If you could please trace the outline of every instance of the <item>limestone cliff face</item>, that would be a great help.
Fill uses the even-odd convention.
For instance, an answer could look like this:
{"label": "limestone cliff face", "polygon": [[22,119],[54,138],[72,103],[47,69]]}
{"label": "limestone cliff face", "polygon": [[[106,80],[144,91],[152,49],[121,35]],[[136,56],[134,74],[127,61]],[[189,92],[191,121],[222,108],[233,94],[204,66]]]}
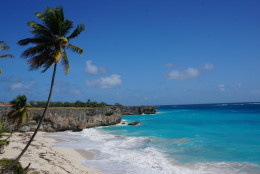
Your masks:
{"label": "limestone cliff face", "polygon": [[118,107],[121,111],[123,116],[124,115],[134,115],[149,114],[155,114],[157,112],[156,107],[152,106],[120,106],[122,107]]}
{"label": "limestone cliff face", "polygon": [[[43,127],[46,131],[55,131],[74,130],[78,130],[91,127],[102,126],[112,125],[117,124],[121,122],[121,116],[122,116],[121,112],[118,108],[114,107],[104,107],[106,108],[90,109],[82,109],[78,108],[74,109],[51,109],[47,111],[44,122]],[[43,111],[43,109],[41,110],[33,110],[35,117],[36,122],[41,116]]]}
{"label": "limestone cliff face", "polygon": [[[114,125],[120,123],[123,115],[133,115],[148,114],[152,114],[156,113],[156,107],[146,106],[124,106],[118,107],[110,106],[112,107],[94,108],[49,108],[45,115],[45,119],[41,126],[40,130],[50,132],[70,130],[79,130],[92,127]],[[33,119],[29,121],[29,123],[18,129],[21,131],[33,131],[36,129],[38,120],[39,120],[42,114],[44,109],[31,109],[34,115]],[[9,111],[0,112],[0,117],[5,114]],[[12,124],[9,125],[12,126]]]}

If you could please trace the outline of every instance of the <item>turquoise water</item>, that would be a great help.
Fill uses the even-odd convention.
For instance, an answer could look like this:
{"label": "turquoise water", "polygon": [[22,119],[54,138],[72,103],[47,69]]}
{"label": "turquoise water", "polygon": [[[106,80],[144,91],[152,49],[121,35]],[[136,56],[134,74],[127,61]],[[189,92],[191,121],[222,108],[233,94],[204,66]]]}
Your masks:
{"label": "turquoise water", "polygon": [[[66,132],[62,134],[55,135],[67,141],[56,144],[60,146],[84,149],[94,154],[93,159],[81,162],[87,166],[101,171],[105,174],[260,174],[260,103],[240,103],[238,104],[218,104],[196,105],[184,105],[158,106],[158,113],[150,115],[139,115],[123,116],[123,123],[113,126],[102,127],[86,129],[80,132]],[[141,124],[137,126],[128,126],[127,123],[140,120]]]}
{"label": "turquoise water", "polygon": [[127,122],[140,121],[142,125],[136,126],[113,126],[102,128],[103,130],[107,131],[111,134],[130,137],[149,137],[150,139],[149,143],[145,144],[146,147],[154,147],[158,149],[167,156],[167,158],[174,160],[183,164],[206,163],[211,162],[237,162],[237,164],[244,164],[246,163],[256,165],[254,167],[258,168],[260,164],[260,103],[242,103],[238,104],[222,104],[200,105],[172,106],[158,106],[158,113],[153,115],[140,115],[124,116],[122,121]]}

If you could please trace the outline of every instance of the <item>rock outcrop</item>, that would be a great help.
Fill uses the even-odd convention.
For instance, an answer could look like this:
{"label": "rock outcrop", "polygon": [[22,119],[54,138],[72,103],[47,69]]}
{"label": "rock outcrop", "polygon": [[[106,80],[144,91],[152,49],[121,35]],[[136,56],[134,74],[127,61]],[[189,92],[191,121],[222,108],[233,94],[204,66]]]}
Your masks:
{"label": "rock outcrop", "polygon": [[133,126],[139,125],[142,124],[138,121],[136,121],[134,122],[128,123],[128,125]]}
{"label": "rock outcrop", "polygon": [[[74,109],[51,109],[47,111],[44,122],[43,128],[47,129],[46,131],[50,130],[50,128],[54,129],[55,131],[76,130],[92,127],[100,126],[104,126],[117,124],[121,122],[121,116],[122,118],[121,112],[118,108],[114,107],[103,107],[105,108],[83,109],[78,108]],[[41,110],[33,110],[35,117],[36,122],[41,116],[43,111],[43,109]]]}
{"label": "rock outcrop", "polygon": [[152,106],[119,106],[121,107],[117,107],[121,110],[123,116],[124,115],[135,115],[150,114],[155,114],[157,112],[156,107]]}
{"label": "rock outcrop", "polygon": [[[156,108],[148,106],[136,106],[138,107],[124,106],[120,107],[110,106],[112,107],[92,108],[49,108],[46,114],[45,119],[40,129],[43,131],[51,132],[60,131],[70,130],[77,131],[87,128],[93,127],[102,126],[114,125],[120,123],[123,115],[133,115],[148,114],[152,114],[156,113]],[[19,128],[19,131],[33,131],[36,129],[38,120],[39,120],[42,114],[44,109],[32,109],[33,115],[34,115],[33,119],[26,124]],[[0,114],[5,114],[8,112],[3,110]]]}

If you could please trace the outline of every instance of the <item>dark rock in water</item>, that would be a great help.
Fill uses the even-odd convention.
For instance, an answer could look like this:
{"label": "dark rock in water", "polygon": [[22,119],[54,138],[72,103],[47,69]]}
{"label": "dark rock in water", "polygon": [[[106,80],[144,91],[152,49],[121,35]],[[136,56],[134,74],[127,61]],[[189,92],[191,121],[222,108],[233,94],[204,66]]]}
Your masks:
{"label": "dark rock in water", "polygon": [[77,128],[71,131],[74,132],[79,132],[83,130],[84,129],[81,129],[78,125]]}
{"label": "dark rock in water", "polygon": [[139,125],[141,123],[139,121],[135,121],[135,122],[128,123],[128,125]]}

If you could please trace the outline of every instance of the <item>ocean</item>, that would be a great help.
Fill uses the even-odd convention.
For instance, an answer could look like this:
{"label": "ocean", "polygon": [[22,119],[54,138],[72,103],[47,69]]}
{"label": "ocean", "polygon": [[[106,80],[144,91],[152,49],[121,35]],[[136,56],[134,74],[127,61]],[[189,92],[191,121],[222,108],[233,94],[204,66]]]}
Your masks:
{"label": "ocean", "polygon": [[[94,153],[94,159],[82,161],[84,165],[101,171],[105,174],[260,174],[260,103],[232,103],[230,104],[212,104],[190,105],[177,105],[157,106],[157,114],[147,115],[132,115],[123,117],[123,123],[114,126],[110,126],[86,129],[80,132],[66,132],[63,134],[56,134],[57,138],[61,138],[68,141],[57,143],[57,146],[80,148]],[[140,120],[141,124],[137,126],[128,126],[127,123]]]}

